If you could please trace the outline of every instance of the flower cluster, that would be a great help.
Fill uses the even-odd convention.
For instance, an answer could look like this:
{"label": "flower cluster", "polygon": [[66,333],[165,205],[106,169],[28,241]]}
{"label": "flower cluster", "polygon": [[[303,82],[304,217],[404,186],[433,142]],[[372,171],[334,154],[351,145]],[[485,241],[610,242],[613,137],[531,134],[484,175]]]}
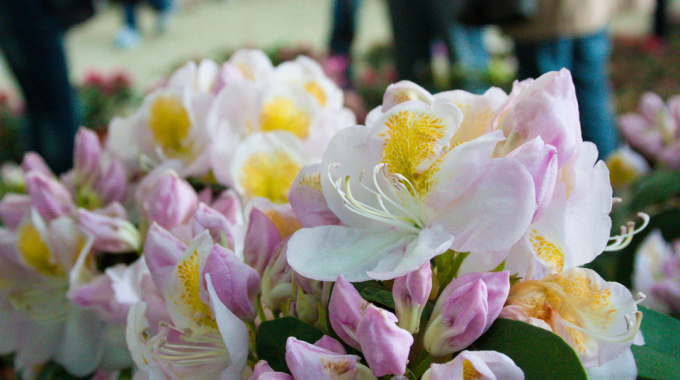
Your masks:
{"label": "flower cluster", "polygon": [[[565,70],[515,84],[510,95],[494,87],[481,96],[455,90],[434,95],[410,81],[389,86],[380,105],[367,116],[366,125],[354,125],[354,116],[342,106],[342,93],[322,72],[318,64],[305,57],[274,67],[260,51],[239,51],[221,67],[210,61],[183,66],[145,99],[141,109],[126,119],[113,119],[105,147],[87,129],[77,132],[73,171],[57,179],[38,155],[28,153],[20,168],[26,194],[6,194],[0,204],[0,352],[15,352],[15,366],[29,380],[50,359],[78,377],[95,372],[103,378],[135,363],[135,379],[310,379],[524,379],[524,370],[511,359],[512,353],[480,349],[474,344],[502,318],[518,320],[558,335],[589,374],[635,378],[637,370],[630,346],[642,343],[638,302],[624,286],[603,280],[595,271],[581,268],[603,252],[625,247],[639,230],[631,222],[610,238],[612,198],[609,174],[594,145],[581,139],[577,105],[570,73]],[[215,182],[229,189],[215,191]]]}
{"label": "flower cluster", "polygon": [[619,125],[624,137],[630,145],[649,159],[662,165],[675,169],[680,169],[680,96],[674,96],[665,103],[657,94],[648,92],[641,97],[639,105],[639,113],[629,113],[620,117]]}
{"label": "flower cluster", "polygon": [[633,279],[633,288],[648,295],[643,304],[653,309],[666,313],[680,314],[680,242],[676,241],[672,244],[667,243],[659,230],[653,230],[639,246],[637,251]]}

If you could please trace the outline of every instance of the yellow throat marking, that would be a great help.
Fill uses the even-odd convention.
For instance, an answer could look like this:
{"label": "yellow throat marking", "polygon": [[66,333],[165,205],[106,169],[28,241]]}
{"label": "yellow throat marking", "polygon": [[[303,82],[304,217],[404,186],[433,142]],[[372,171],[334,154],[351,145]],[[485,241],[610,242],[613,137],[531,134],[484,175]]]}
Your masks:
{"label": "yellow throat marking", "polygon": [[158,96],[151,105],[148,123],[148,127],[154,138],[161,146],[165,154],[171,156],[185,155],[191,152],[191,143],[186,141],[189,135],[191,127],[191,122],[187,112],[180,100],[171,96]]}
{"label": "yellow throat marking", "polygon": [[42,239],[38,230],[32,223],[26,223],[18,231],[19,236],[17,245],[24,261],[40,273],[53,276],[64,276],[65,274],[62,268],[57,264],[51,261],[51,254],[49,248]]}
{"label": "yellow throat marking", "polygon": [[200,257],[198,252],[194,250],[188,257],[185,256],[178,264],[176,268],[176,273],[182,287],[180,295],[180,299],[187,311],[186,317],[196,322],[200,325],[212,328],[217,330],[217,325],[210,307],[201,300],[199,296],[200,275],[199,266]]}
{"label": "yellow throat marking", "polygon": [[301,139],[304,139],[308,137],[311,124],[311,117],[305,112],[299,109],[292,100],[281,97],[275,97],[264,104],[260,116],[260,129],[265,132],[278,130],[289,131]]}
{"label": "yellow throat marking", "polygon": [[565,255],[563,250],[560,246],[538,234],[539,233],[533,228],[530,234],[530,241],[532,249],[538,257],[550,265],[550,273],[560,273],[563,271],[565,260]]}
{"label": "yellow throat marking", "polygon": [[[432,185],[432,175],[438,171],[438,162],[437,157],[439,153],[437,146],[446,133],[446,126],[441,118],[427,113],[404,110],[391,116],[387,122],[387,131],[377,136],[385,138],[386,142],[383,152],[382,161],[386,166],[389,173],[399,173],[413,184],[418,194],[413,195],[425,195],[430,189]],[[421,167],[429,161],[433,163],[425,167]]]}
{"label": "yellow throat marking", "polygon": [[248,198],[261,197],[267,198],[273,202],[279,204],[286,203],[289,190],[301,168],[301,166],[283,152],[278,151],[273,153],[259,152],[254,154],[249,157],[243,165],[239,179],[245,193]]}

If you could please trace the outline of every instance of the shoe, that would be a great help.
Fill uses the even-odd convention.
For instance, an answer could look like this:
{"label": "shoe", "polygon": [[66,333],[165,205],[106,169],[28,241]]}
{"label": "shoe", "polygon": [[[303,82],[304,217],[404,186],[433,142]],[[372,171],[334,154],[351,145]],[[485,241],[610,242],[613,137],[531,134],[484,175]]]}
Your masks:
{"label": "shoe", "polygon": [[133,48],[139,45],[141,38],[140,33],[135,29],[131,28],[128,26],[123,26],[119,31],[116,36],[114,40],[115,44],[120,48],[124,49],[128,49]]}

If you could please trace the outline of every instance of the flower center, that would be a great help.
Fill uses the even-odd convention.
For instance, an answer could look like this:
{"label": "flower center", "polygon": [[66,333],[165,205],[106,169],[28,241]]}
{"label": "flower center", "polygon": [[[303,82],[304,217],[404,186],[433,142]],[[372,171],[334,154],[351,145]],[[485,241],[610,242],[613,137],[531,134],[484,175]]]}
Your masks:
{"label": "flower center", "polygon": [[248,198],[261,197],[267,198],[276,204],[286,203],[289,190],[301,168],[300,165],[285,153],[280,151],[276,151],[271,153],[260,152],[252,155],[247,159],[243,166],[239,180]]}
{"label": "flower center", "polygon": [[52,276],[58,276],[60,277],[65,275],[63,269],[56,263],[51,260],[51,254],[49,248],[43,241],[37,228],[31,223],[27,223],[22,226],[19,231],[18,243],[16,243],[24,261],[40,273]]}
{"label": "flower center", "polygon": [[188,113],[179,99],[169,96],[159,96],[152,104],[150,108],[150,114],[148,122],[148,127],[156,141],[160,144],[164,154],[171,156],[184,155],[191,153],[191,143],[187,143],[187,139],[191,128],[191,123]]}
{"label": "flower center", "polygon": [[263,105],[262,112],[260,116],[260,127],[261,131],[274,131],[278,130],[289,131],[301,139],[307,138],[309,134],[309,130],[311,123],[311,117],[297,107],[293,101],[282,97],[276,97]]}

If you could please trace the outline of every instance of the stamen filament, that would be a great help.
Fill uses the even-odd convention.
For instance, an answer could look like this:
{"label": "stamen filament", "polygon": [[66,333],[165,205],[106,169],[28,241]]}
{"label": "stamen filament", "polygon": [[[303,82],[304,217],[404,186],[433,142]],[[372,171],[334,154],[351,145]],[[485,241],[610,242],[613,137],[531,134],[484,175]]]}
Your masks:
{"label": "stamen filament", "polygon": [[587,330],[565,320],[561,321],[565,326],[586,334],[592,337],[602,340],[614,343],[624,343],[632,340],[639,330],[642,318],[642,312],[638,311],[635,314],[635,322],[633,323],[630,316],[626,314],[626,320],[627,328],[626,332],[612,336]]}

